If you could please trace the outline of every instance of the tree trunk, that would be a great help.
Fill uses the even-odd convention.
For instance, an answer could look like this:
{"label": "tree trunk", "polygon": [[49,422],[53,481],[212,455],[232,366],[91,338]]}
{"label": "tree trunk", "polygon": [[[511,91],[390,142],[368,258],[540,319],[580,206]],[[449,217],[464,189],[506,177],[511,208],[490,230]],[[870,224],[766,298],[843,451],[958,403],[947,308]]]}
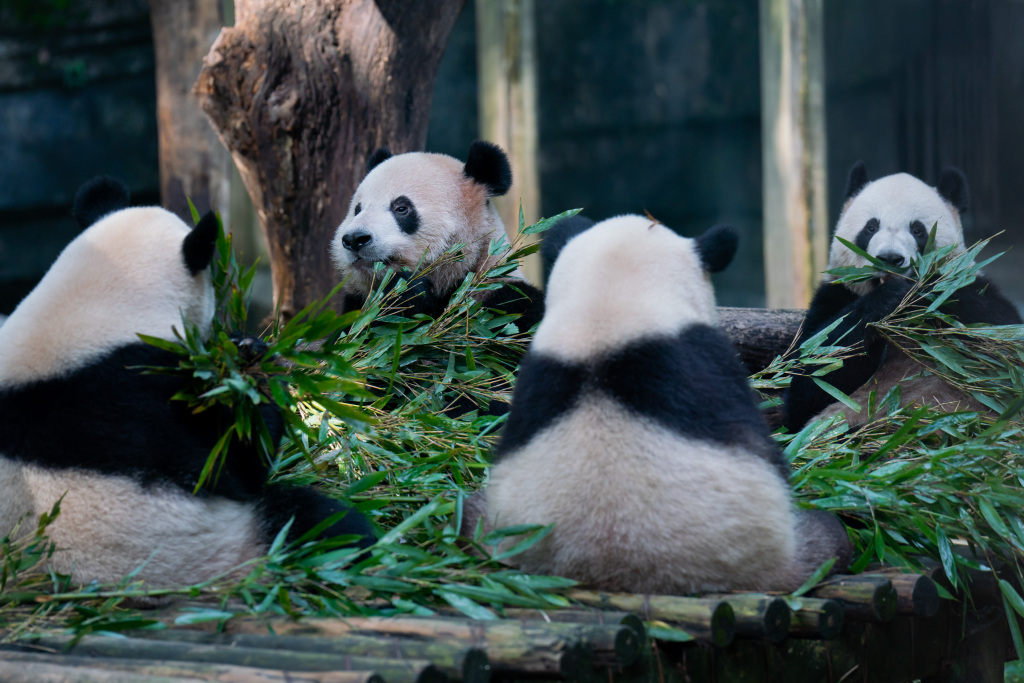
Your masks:
{"label": "tree trunk", "polygon": [[220,0],[150,0],[156,68],[161,200],[162,205],[192,224],[186,197],[190,198],[201,214],[211,209],[219,211],[228,225],[230,159],[190,91],[199,73],[202,60],[224,23]]}
{"label": "tree trunk", "polygon": [[194,90],[224,145],[232,153],[254,205],[269,246],[275,304],[286,317],[326,294],[338,281],[328,253],[330,239],[347,210],[352,193],[365,173],[365,161],[373,150],[386,143],[395,154],[424,148],[433,82],[451,30],[465,0],[407,2],[400,0],[322,0],[300,3],[289,0],[236,0],[236,27],[223,29],[207,56]]}

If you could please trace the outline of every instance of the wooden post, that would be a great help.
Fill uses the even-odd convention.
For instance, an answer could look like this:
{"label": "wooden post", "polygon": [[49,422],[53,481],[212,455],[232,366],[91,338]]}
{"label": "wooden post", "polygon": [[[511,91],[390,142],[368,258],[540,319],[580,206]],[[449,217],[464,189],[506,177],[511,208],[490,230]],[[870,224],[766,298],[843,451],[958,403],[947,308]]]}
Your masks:
{"label": "wooden post", "polygon": [[770,308],[801,308],[807,305],[826,265],[829,233],[826,193],[826,157],[824,75],[823,0],[760,0],[760,11],[764,252],[766,279],[766,306]]}
{"label": "wooden post", "polygon": [[186,197],[190,198],[201,214],[211,209],[220,211],[225,223],[229,223],[229,187],[231,168],[230,155],[222,145],[191,91],[202,64],[203,58],[224,24],[221,1],[213,0],[150,0],[156,70],[157,107],[161,200],[162,205],[192,224]]}
{"label": "wooden post", "polygon": [[[513,171],[513,185],[507,195],[495,201],[510,239],[516,237],[520,203],[527,226],[540,218],[540,196],[537,166],[536,53],[534,0],[476,0],[478,81],[478,100],[481,138],[494,142],[507,151]],[[527,258],[522,265],[523,273],[534,285],[541,282],[541,263],[538,253]]]}

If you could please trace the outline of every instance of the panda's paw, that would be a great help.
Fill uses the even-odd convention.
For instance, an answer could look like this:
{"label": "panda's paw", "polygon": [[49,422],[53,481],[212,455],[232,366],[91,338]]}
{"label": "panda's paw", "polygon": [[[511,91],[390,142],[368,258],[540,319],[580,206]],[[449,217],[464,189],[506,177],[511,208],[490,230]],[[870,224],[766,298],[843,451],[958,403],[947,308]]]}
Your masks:
{"label": "panda's paw", "polygon": [[429,315],[434,315],[437,302],[437,298],[432,284],[429,279],[421,276],[417,277],[409,271],[400,271],[397,276],[407,283],[405,289],[397,294],[394,305],[404,315],[409,316],[424,312]]}
{"label": "panda's paw", "polygon": [[243,365],[250,365],[256,362],[264,356],[269,348],[268,344],[258,337],[252,337],[246,336],[239,332],[235,332],[229,337],[238,349],[239,359]]}

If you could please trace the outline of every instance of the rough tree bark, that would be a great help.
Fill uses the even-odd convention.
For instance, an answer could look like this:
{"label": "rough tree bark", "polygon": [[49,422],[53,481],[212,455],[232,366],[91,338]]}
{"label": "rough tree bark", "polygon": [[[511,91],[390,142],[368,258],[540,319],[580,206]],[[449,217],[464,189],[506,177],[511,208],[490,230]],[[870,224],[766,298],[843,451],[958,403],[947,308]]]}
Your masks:
{"label": "rough tree bark", "polygon": [[328,253],[329,239],[345,214],[353,191],[365,172],[365,160],[374,149],[386,143],[396,154],[424,148],[433,82],[450,33],[465,0],[410,2],[403,0],[235,0],[236,27],[223,29],[207,56],[194,90],[224,145],[232,153],[254,205],[269,246],[275,304],[285,317],[326,294],[337,281]]}
{"label": "rough tree bark", "polygon": [[197,77],[204,55],[224,24],[221,0],[149,0],[153,33],[156,73],[161,197],[162,205],[192,224],[186,196],[190,198],[201,213],[215,208],[228,223],[230,159],[190,91]]}

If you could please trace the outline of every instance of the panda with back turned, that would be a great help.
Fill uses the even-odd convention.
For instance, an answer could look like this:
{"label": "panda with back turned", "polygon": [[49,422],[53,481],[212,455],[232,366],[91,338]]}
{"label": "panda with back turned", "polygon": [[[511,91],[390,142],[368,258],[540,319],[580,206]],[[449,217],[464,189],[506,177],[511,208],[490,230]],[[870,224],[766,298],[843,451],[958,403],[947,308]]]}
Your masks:
{"label": "panda with back turned", "polygon": [[[490,253],[491,242],[505,235],[503,223],[490,198],[506,194],[512,183],[511,167],[503,150],[489,142],[477,141],[471,145],[465,163],[444,154],[417,152],[394,155],[385,147],[375,151],[367,162],[368,173],[354,192],[348,212],[337,229],[331,245],[332,258],[344,283],[345,310],[360,308],[374,285],[376,263],[390,267],[410,283],[410,295],[404,302],[406,315],[425,314],[437,318],[468,273],[486,271],[495,266],[499,259]],[[543,294],[520,277],[506,279],[500,288],[483,293],[483,306],[520,315],[516,323],[520,332],[527,332],[540,318],[543,311]],[[439,259],[456,244],[464,244],[459,260]]]}
{"label": "panda with back turned", "polygon": [[[974,401],[934,376],[919,377],[922,366],[878,335],[870,326],[892,313],[908,294],[913,283],[899,275],[857,282],[835,283],[835,277],[827,273],[811,302],[797,341],[798,345],[845,315],[845,320],[829,334],[824,344],[856,347],[859,354],[843,359],[843,367],[821,378],[855,400],[863,408],[859,413],[837,402],[808,376],[794,375],[784,397],[784,426],[795,432],[812,419],[842,412],[852,427],[866,422],[871,392],[880,399],[899,383],[903,405],[921,401],[946,410],[981,408]],[[858,161],[851,169],[845,193],[845,200],[832,241],[828,268],[869,265],[868,261],[834,238],[842,237],[872,256],[908,272],[913,259],[924,251],[934,225],[936,249],[956,244],[959,252],[964,250],[961,216],[969,207],[969,191],[963,174],[955,168],[945,168],[935,188],[911,175],[899,172],[870,182],[864,164]],[[1022,319],[1013,305],[1002,296],[988,279],[980,274],[973,283],[957,291],[940,309],[965,324],[980,323],[995,325],[1020,324]]]}
{"label": "panda with back turned", "polygon": [[[527,572],[567,576],[603,590],[676,594],[736,590],[792,590],[831,556],[848,563],[851,550],[842,525],[827,513],[795,510],[791,499],[788,464],[764,422],[735,349],[719,329],[710,273],[723,269],[734,257],[738,240],[731,228],[717,227],[694,239],[685,238],[646,217],[622,216],[573,231],[554,264],[546,291],[546,312],[520,368],[509,418],[496,451],[486,488],[466,502],[462,533],[472,537],[478,522],[487,530],[524,524],[555,525],[550,534],[508,561]],[[507,538],[499,551],[516,542]]]}
{"label": "panda with back turned", "polygon": [[[183,330],[183,320],[208,335],[216,311],[209,267],[218,231],[217,218],[210,212],[193,229],[162,207],[128,207],[127,187],[103,177],[84,185],[75,197],[74,216],[84,231],[65,248],[37,286],[26,296],[0,330],[0,535],[9,535],[24,514],[37,518],[61,498],[61,513],[46,531],[57,548],[50,565],[79,583],[117,581],[142,566],[136,577],[152,586],[184,585],[206,580],[261,555],[288,520],[294,516],[289,538],[297,538],[331,515],[347,511],[323,536],[355,535],[361,547],[372,543],[373,531],[362,515],[310,489],[267,484],[267,464],[255,443],[233,443],[213,487],[192,495],[204,463],[234,417],[226,407],[193,414],[184,402],[171,400],[187,383],[180,375],[144,374],[145,366],[177,367],[179,355],[139,341],[138,333],[173,341]],[[275,446],[284,426],[277,406],[264,404],[260,409]]]}

